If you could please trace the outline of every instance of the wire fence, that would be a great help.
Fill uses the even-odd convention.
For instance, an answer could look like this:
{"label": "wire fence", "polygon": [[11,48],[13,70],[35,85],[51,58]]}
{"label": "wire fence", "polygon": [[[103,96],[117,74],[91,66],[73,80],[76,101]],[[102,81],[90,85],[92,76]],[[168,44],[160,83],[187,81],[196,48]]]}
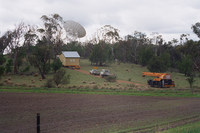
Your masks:
{"label": "wire fence", "polygon": [[[127,115],[131,115],[129,114],[134,112],[131,112],[127,114],[111,114],[95,116],[91,117],[85,116],[85,118],[76,119],[66,120],[63,119],[56,121],[56,125],[55,122],[50,121],[46,123],[40,123],[40,128],[41,133],[58,132],[64,132],[64,131],[73,127],[73,129],[78,129],[83,130],[87,130],[86,128],[79,128],[82,126],[75,124],[76,123],[88,123],[92,121],[92,123],[94,124],[92,125],[99,124],[98,122],[104,123],[103,122],[103,120],[106,120],[106,118],[111,117],[111,118],[118,117],[125,117]],[[37,128],[37,123],[35,123],[31,126],[29,126],[23,125],[23,129],[14,129],[6,130],[6,129],[1,132],[5,133],[23,133],[28,132],[30,133],[32,130],[32,132],[36,132]],[[106,123],[105,125],[101,125],[94,128],[104,128],[108,126],[108,122],[104,122]],[[88,127],[89,127],[93,128],[94,126],[89,125]],[[95,120],[93,121],[91,120]]]}
{"label": "wire fence", "polygon": [[[66,132],[72,128],[73,129],[79,129],[81,133],[82,132],[83,132],[90,129],[93,128],[101,130],[114,126],[116,123],[113,124],[109,122],[106,122],[102,123],[102,122],[99,118],[105,118],[108,116],[106,115],[103,116],[87,118],[79,120],[74,120],[62,121],[58,121],[56,124],[51,122],[47,123],[40,123],[41,133],[50,133],[57,132],[59,133]],[[7,130],[0,131],[3,133],[29,133],[33,132],[35,133],[37,130],[37,126],[35,122],[33,125],[34,126],[23,126],[23,129]],[[97,119],[98,117],[99,122],[100,120],[102,125],[95,126],[95,124],[94,122],[92,127],[90,124],[89,126],[84,128],[80,125],[73,124],[76,123],[83,123],[83,122],[87,124],[88,122],[88,120],[95,119]],[[112,115],[112,117],[118,116],[125,117],[131,115],[129,114],[122,114],[120,115]],[[133,119],[127,122],[125,123],[128,124],[133,123],[135,120]],[[121,125],[119,121],[118,125]],[[95,123],[97,124],[99,123],[97,122]],[[76,130],[77,132],[79,131],[77,130]],[[137,115],[136,113],[135,115]]]}
{"label": "wire fence", "polygon": [[[45,132],[56,130],[64,128],[69,128],[73,126],[74,128],[75,126],[71,124],[74,123],[79,122],[79,123],[84,121],[85,122],[89,120],[101,118],[105,118],[111,114],[107,114],[109,115],[105,115],[101,116],[102,115],[92,117],[84,116],[87,118],[82,118],[78,120],[66,120],[63,118],[62,118],[59,120],[55,122],[60,124],[58,125],[59,124],[55,124],[58,126],[54,127],[55,123],[50,122],[46,123],[41,123],[40,125],[42,133]],[[28,126],[23,124],[23,129],[5,129],[2,131],[0,131],[0,132],[7,133],[13,133],[18,132],[16,133],[28,132],[32,131],[35,132],[36,128],[35,124],[34,122],[33,126]],[[96,110],[100,111],[104,110],[104,107],[97,107],[99,108],[82,109],[81,111],[84,112],[89,112],[98,111]],[[131,108],[131,106],[129,105],[120,105],[118,106],[112,106],[109,108],[107,108],[108,110],[112,108],[112,110],[116,108]],[[73,113],[77,113],[80,112],[80,110],[73,110],[75,111],[70,111],[66,112],[66,115],[64,116],[70,116],[72,112]],[[54,114],[55,113],[50,114],[52,117]],[[77,127],[79,126],[77,125],[76,125]]]}

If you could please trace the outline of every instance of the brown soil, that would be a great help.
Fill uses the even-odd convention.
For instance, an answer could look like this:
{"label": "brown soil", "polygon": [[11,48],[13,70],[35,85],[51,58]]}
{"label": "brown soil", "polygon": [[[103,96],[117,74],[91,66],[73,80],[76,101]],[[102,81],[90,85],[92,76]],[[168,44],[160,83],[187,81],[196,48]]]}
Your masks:
{"label": "brown soil", "polygon": [[121,80],[117,80],[118,84],[119,83],[132,84],[136,86],[143,86],[147,87],[147,85],[139,83],[132,82],[128,81]]}
{"label": "brown soil", "polygon": [[90,75],[91,74],[87,71],[81,69],[79,69],[75,71],[78,71],[82,73]]}
{"label": "brown soil", "polygon": [[[168,122],[162,125],[162,129],[167,129],[166,124],[168,128],[189,122],[192,122],[196,120],[200,120],[200,98],[179,98],[157,97],[129,96],[98,95],[76,94],[59,94],[25,93],[4,93],[0,92],[0,133],[36,133],[36,114],[40,112],[41,120],[41,133],[62,133],[71,132],[75,133],[84,132],[105,132],[118,131],[122,129],[128,129],[132,128],[130,132],[147,132],[155,130],[159,126],[155,123]],[[148,128],[140,128],[146,126]]]}

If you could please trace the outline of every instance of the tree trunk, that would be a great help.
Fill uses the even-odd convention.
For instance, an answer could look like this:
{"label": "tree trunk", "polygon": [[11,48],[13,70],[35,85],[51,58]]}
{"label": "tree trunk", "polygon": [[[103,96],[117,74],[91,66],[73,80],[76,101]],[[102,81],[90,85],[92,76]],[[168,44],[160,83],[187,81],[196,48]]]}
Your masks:
{"label": "tree trunk", "polygon": [[42,79],[45,79],[45,76],[42,72],[41,75]]}
{"label": "tree trunk", "polygon": [[190,88],[193,95],[194,92],[194,90],[191,83],[190,86]]}
{"label": "tree trunk", "polygon": [[13,64],[14,64],[13,70],[14,74],[17,74],[18,73],[17,60],[18,53],[17,51],[14,55],[14,60]]}
{"label": "tree trunk", "polygon": [[137,48],[136,46],[134,53],[134,63],[137,64]]}
{"label": "tree trunk", "polygon": [[38,68],[40,73],[40,74],[43,80],[44,79],[45,79],[44,71],[43,73],[40,67]]}
{"label": "tree trunk", "polygon": [[103,66],[102,60],[101,62],[100,60],[99,66]]}

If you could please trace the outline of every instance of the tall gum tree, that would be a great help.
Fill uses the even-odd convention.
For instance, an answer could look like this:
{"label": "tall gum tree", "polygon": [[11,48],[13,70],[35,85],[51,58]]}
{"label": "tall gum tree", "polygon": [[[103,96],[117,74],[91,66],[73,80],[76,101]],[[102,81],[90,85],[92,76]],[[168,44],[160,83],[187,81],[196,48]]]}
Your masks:
{"label": "tall gum tree", "polygon": [[11,55],[12,60],[13,58],[13,66],[14,64],[13,70],[14,74],[17,74],[18,72],[18,60],[20,48],[22,45],[22,43],[24,39],[24,34],[26,30],[26,27],[24,23],[23,22],[18,25],[16,27],[13,31],[10,31],[8,36],[9,36],[7,41],[8,41],[7,49],[7,53],[10,53]]}

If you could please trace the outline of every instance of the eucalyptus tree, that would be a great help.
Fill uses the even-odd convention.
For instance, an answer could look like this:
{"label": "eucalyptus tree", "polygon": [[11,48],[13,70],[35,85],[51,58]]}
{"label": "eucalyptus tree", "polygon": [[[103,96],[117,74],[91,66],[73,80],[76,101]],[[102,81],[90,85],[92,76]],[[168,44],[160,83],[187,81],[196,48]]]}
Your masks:
{"label": "eucalyptus tree", "polygon": [[47,40],[45,38],[41,40],[38,40],[37,44],[32,48],[31,53],[28,57],[29,59],[30,64],[34,66],[36,68],[37,68],[43,80],[44,78],[45,80],[45,74],[47,74],[50,67],[49,63],[48,65],[48,61],[49,61],[51,57],[50,58],[51,49],[47,46],[49,45]]}
{"label": "eucalyptus tree", "polygon": [[11,40],[11,31],[7,31],[6,33],[5,31],[5,35],[4,33],[0,38],[0,54],[3,54],[6,48],[9,44]]}
{"label": "eucalyptus tree", "polygon": [[[200,73],[200,41],[196,42],[192,42],[190,39],[190,41],[186,42],[190,44],[192,43],[192,45],[194,48],[192,52],[192,54],[195,56],[192,57],[195,69],[199,71]],[[193,31],[198,37],[199,39],[200,37],[200,22],[195,23],[192,27],[191,27]]]}
{"label": "eucalyptus tree", "polygon": [[181,34],[180,37],[180,44],[182,45],[188,41],[188,38],[189,34]]}
{"label": "eucalyptus tree", "polygon": [[56,59],[56,55],[60,54],[62,45],[63,45],[63,41],[62,37],[63,33],[63,28],[62,24],[63,22],[63,18],[58,14],[54,14],[47,16],[48,15],[44,15],[40,18],[42,19],[44,24],[44,28],[42,28],[38,29],[38,32],[41,33],[41,38],[45,38],[47,40],[48,46],[48,47],[52,49],[52,55],[54,59]]}
{"label": "eucalyptus tree", "polygon": [[1,78],[1,77],[4,73],[5,69],[4,64],[6,61],[6,60],[3,54],[0,54],[0,80]]}
{"label": "eucalyptus tree", "polygon": [[134,63],[136,63],[137,65],[138,61],[138,54],[139,46],[146,44],[147,39],[145,34],[141,32],[135,31],[134,34],[132,41],[131,40],[132,45],[131,45],[133,50],[133,54],[131,55],[134,59]]}
{"label": "eucalyptus tree", "polygon": [[90,56],[90,60],[92,63],[96,63],[96,65],[100,65],[100,66],[104,64],[105,62],[109,60],[110,62],[113,58],[114,54],[113,48],[113,44],[117,42],[121,39],[119,35],[119,30],[109,25],[106,25],[97,30],[98,31],[94,34],[93,38],[88,42],[91,43],[94,45],[93,50]]}
{"label": "eucalyptus tree", "polygon": [[97,65],[102,66],[105,62],[113,60],[112,59],[112,50],[110,46],[108,46],[110,45],[104,42],[105,41],[101,41],[97,44],[95,44],[92,52],[89,59],[91,62],[91,63],[95,63]]}
{"label": "eucalyptus tree", "polygon": [[104,41],[105,43],[112,44],[117,42],[122,39],[121,38],[119,35],[119,30],[115,28],[110,25],[106,25],[104,26],[97,30],[98,31],[94,33],[93,37],[90,41],[91,43],[96,44],[100,42],[100,41]]}
{"label": "eucalyptus tree", "polygon": [[193,25],[191,26],[193,27],[191,27],[194,33],[200,38],[200,22],[198,22]]}
{"label": "eucalyptus tree", "polygon": [[24,23],[20,23],[20,24],[16,26],[16,28],[12,31],[7,32],[8,35],[6,43],[7,43],[7,53],[9,53],[10,54],[13,61],[13,66],[14,64],[13,70],[14,74],[17,74],[18,72],[18,67],[20,64],[18,63],[20,55],[20,51],[22,46],[22,43],[24,39],[24,35],[26,31],[26,27]]}
{"label": "eucalyptus tree", "polygon": [[37,27],[33,26],[30,26],[30,24],[27,28],[27,32],[25,33],[24,38],[23,46],[25,50],[26,54],[26,59],[28,60],[33,48],[36,44],[39,38],[39,36],[37,34]]}

